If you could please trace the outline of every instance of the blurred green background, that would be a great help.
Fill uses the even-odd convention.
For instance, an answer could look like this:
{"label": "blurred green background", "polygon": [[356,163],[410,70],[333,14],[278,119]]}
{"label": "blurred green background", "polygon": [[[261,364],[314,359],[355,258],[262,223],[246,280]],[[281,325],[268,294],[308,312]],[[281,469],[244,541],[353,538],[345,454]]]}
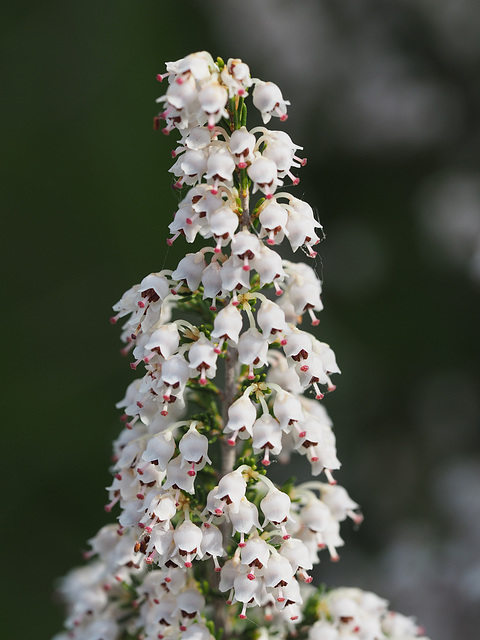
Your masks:
{"label": "blurred green background", "polygon": [[62,627],[63,612],[53,604],[53,581],[79,563],[87,541],[108,518],[104,511],[111,441],[118,431],[116,403],[132,377],[127,363],[119,354],[119,331],[108,324],[112,304],[147,273],[175,265],[185,248],[180,239],[168,253],[164,238],[176,204],[168,171],[173,140],[151,130],[156,98],[165,91],[154,79],[166,62],[203,48],[225,58],[242,56],[256,77],[277,82],[292,105],[285,128],[309,157],[296,193],[317,208],[327,235],[316,266],[324,281],[324,310],[318,335],[335,349],[343,374],[326,404],[335,425],[342,468],[338,479],[362,506],[367,519],[357,533],[348,525],[341,530],[347,542],[340,565],[321,564],[317,579],[379,590],[399,611],[420,617],[432,638],[474,640],[480,619],[480,512],[479,371],[480,269],[480,8],[474,1],[432,2],[275,0],[235,2],[85,2],[73,4],[57,2],[16,3],[4,9],[1,27],[4,329],[6,360],[3,378],[6,451],[4,467],[2,618],[5,637],[49,638]]}

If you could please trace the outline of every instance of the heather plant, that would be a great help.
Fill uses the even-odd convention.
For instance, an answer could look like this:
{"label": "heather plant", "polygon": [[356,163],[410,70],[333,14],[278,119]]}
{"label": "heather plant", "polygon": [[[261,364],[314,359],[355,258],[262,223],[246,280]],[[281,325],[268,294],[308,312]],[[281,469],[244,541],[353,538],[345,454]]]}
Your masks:
{"label": "heather plant", "polygon": [[[422,633],[412,619],[389,611],[386,600],[355,588],[329,589],[313,587],[311,569],[324,557],[339,560],[340,524],[349,519],[357,525],[363,520],[357,504],[334,479],[339,466],[332,423],[320,400],[336,388],[331,377],[340,373],[333,350],[304,327],[319,325],[322,285],[314,270],[315,248],[323,231],[310,205],[283,189],[298,185],[297,171],[307,163],[287,133],[262,126],[247,128],[247,101],[250,97],[265,124],[286,122],[288,104],[277,85],[251,77],[249,67],[239,59],[215,60],[203,51],[166,65],[166,72],[157,79],[168,82],[154,128],[179,134],[171,172],[181,199],[170,229],[168,244],[182,241],[202,247],[185,255],[174,269],[151,273],[125,293],[114,308],[113,325],[122,322],[123,352],[141,376],[131,383],[118,406],[124,426],[113,446],[114,459],[107,511],[118,511],[117,522],[104,527],[90,540],[89,563],[69,573],[60,587],[68,608],[66,630],[55,639],[94,640],[206,640],[236,638],[307,638],[311,640],[410,640]],[[293,479],[277,485],[267,473],[272,461],[286,462],[291,455],[304,456],[314,479],[297,485]],[[286,239],[293,254],[300,250],[310,264],[282,259],[277,249]]]}

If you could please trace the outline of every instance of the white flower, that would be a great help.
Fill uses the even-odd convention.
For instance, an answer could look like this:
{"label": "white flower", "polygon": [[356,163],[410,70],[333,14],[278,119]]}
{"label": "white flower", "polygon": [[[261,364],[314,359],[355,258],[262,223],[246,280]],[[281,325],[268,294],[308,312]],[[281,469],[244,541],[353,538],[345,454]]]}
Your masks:
{"label": "white flower", "polygon": [[246,127],[242,127],[232,132],[228,145],[232,154],[233,154],[235,163],[239,169],[245,169],[248,163],[252,161],[254,157],[253,152],[256,145],[256,137],[247,131]]}
{"label": "white flower", "polygon": [[173,538],[175,545],[174,553],[178,553],[183,558],[185,558],[184,563],[187,568],[192,567],[192,561],[198,553],[201,558],[201,552],[200,547],[203,536],[201,529],[192,523],[190,520],[186,519],[180,526],[176,528],[173,534]]}
{"label": "white flower", "polygon": [[264,124],[268,123],[273,115],[277,116],[283,121],[287,120],[286,106],[290,104],[289,102],[284,100],[281,92],[278,86],[272,82],[257,81],[254,88],[253,95],[253,103],[261,113]]}
{"label": "white flower", "polygon": [[254,185],[253,192],[254,193],[258,190],[262,191],[265,195],[267,199],[271,199],[278,186],[283,184],[279,179],[275,162],[262,156],[259,156],[254,159],[248,168],[247,173]]}

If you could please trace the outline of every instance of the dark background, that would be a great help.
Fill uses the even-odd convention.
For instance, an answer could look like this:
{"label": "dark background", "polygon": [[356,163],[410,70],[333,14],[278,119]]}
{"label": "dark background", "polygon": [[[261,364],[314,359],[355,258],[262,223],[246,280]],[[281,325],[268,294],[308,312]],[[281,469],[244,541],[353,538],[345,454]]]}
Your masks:
{"label": "dark background", "polygon": [[133,376],[118,352],[118,330],[108,325],[111,307],[128,287],[164,265],[173,269],[186,246],[179,240],[168,253],[164,237],[176,205],[168,172],[173,139],[151,131],[156,99],[165,89],[154,80],[166,62],[203,48],[223,57],[243,57],[256,77],[277,82],[292,104],[285,127],[309,158],[295,193],[316,207],[327,235],[316,268],[323,274],[325,306],[318,335],[335,349],[343,374],[326,404],[334,422],[342,468],[338,479],[362,505],[367,520],[356,533],[349,524],[341,528],[347,543],[338,566],[322,561],[317,580],[371,589],[390,599],[394,608],[418,617],[433,640],[474,640],[479,623],[480,571],[479,321],[480,317],[480,6],[472,0],[350,1],[278,0],[232,2],[86,1],[75,4],[60,2],[16,3],[3,11],[1,32],[3,232],[3,419],[6,444],[3,460],[2,627],[6,636],[49,638],[62,627],[62,611],[52,603],[54,580],[79,563],[87,541],[108,519],[104,511],[111,441],[118,431],[116,402]]}

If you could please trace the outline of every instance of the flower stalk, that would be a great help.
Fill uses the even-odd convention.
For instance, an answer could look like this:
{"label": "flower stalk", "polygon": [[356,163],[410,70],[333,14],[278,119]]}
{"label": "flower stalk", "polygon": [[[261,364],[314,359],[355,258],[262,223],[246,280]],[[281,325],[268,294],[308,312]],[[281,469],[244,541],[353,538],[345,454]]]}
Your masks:
{"label": "flower stalk", "polygon": [[[324,640],[352,637],[373,640],[390,636],[396,640],[416,638],[420,632],[411,619],[387,612],[387,602],[358,590],[334,590],[326,594],[312,586],[311,569],[326,555],[337,562],[341,545],[340,523],[349,518],[361,522],[358,506],[337,483],[333,473],[340,467],[331,420],[320,400],[335,388],[330,376],[340,373],[331,347],[300,326],[318,324],[317,313],[322,310],[321,285],[312,266],[321,227],[309,204],[278,188],[298,185],[296,171],[305,164],[287,133],[260,127],[248,131],[246,99],[250,97],[266,125],[274,118],[285,123],[288,104],[275,84],[252,78],[248,66],[239,59],[215,60],[206,52],[199,52],[167,65],[167,72],[158,76],[159,81],[169,80],[154,127],[168,134],[176,130],[180,136],[171,172],[182,199],[169,229],[172,234],[167,243],[205,241],[205,246],[184,256],[175,269],[150,274],[126,292],[114,307],[113,324],[123,319],[124,354],[132,358],[131,367],[143,375],[130,384],[121,402],[123,429],[114,443],[113,477],[106,511],[119,508],[118,523],[104,527],[91,541],[90,564],[69,574],[61,588],[70,608],[65,629],[56,639],[84,640],[209,640],[234,637]],[[294,453],[306,458],[317,481],[298,486],[277,486],[266,474],[272,462],[286,462]],[[277,248],[286,239],[294,253],[301,248],[311,264],[282,260]],[[184,314],[197,318],[187,323]]]}

